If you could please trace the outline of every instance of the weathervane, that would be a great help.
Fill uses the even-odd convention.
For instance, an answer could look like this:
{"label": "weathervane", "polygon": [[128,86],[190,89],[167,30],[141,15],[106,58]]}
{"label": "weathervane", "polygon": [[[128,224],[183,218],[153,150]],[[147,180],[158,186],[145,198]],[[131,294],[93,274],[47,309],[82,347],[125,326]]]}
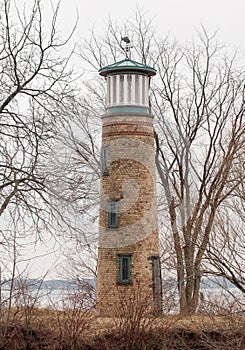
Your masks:
{"label": "weathervane", "polygon": [[[134,46],[131,46],[130,43],[131,43],[129,38],[126,35],[125,37],[121,37],[121,41],[120,45],[123,50],[125,53],[127,59],[131,59],[131,53],[130,49]],[[122,45],[122,43],[123,42],[126,44]]]}

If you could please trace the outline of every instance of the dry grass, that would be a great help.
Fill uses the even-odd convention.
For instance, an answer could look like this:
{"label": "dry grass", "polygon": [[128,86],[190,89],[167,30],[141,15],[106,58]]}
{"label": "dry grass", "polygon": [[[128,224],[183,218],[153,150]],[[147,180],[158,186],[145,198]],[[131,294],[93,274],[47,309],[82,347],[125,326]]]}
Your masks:
{"label": "dry grass", "polygon": [[[94,349],[122,349],[127,350],[131,349],[136,350],[200,350],[245,350],[245,319],[241,317],[215,317],[201,316],[185,317],[181,318],[177,316],[163,316],[156,318],[147,320],[148,327],[137,331],[137,336],[125,337],[125,330],[116,327],[118,319],[98,318],[95,323],[96,327],[95,335],[90,334],[94,342]],[[132,339],[135,342],[132,344]],[[126,329],[126,336],[128,335]]]}
{"label": "dry grass", "polygon": [[[186,317],[172,316],[165,316],[154,318],[144,318],[140,319],[119,317],[111,318],[99,317],[95,311],[71,310],[62,311],[47,309],[38,309],[34,308],[30,310],[12,310],[12,320],[8,325],[3,322],[4,318],[1,319],[0,350],[33,350],[37,349],[56,350],[108,350],[112,349],[119,350],[191,350],[245,350],[245,318],[241,316],[225,316],[221,317],[199,316]],[[26,312],[32,316],[26,324]]]}

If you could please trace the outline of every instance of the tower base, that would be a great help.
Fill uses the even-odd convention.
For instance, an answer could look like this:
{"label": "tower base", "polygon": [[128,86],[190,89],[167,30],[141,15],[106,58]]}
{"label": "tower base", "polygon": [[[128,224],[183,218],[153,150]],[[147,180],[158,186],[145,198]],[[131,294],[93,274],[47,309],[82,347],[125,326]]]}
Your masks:
{"label": "tower base", "polygon": [[[161,276],[159,261],[159,257],[154,254],[158,251],[157,242],[156,238],[158,234],[156,231],[136,244],[124,247],[116,248],[99,248],[98,255],[98,269],[97,292],[97,304],[96,308],[101,316],[110,317],[129,316],[130,313],[141,312],[145,316],[158,315],[162,313]],[[120,273],[119,269],[120,263],[120,255],[131,255],[131,267],[130,280],[123,284],[120,280]]]}

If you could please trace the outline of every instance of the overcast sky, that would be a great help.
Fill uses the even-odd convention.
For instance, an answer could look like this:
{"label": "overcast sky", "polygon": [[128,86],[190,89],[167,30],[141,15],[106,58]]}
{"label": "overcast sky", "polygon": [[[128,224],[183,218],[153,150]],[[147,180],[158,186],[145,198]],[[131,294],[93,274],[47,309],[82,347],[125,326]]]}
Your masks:
{"label": "overcast sky", "polygon": [[102,30],[104,24],[109,16],[120,23],[124,21],[133,15],[137,6],[147,13],[148,16],[153,18],[153,23],[156,27],[158,32],[164,35],[169,34],[182,41],[189,39],[195,34],[195,30],[199,28],[201,23],[211,32],[218,29],[220,40],[225,41],[228,45],[245,48],[245,27],[244,23],[245,7],[245,0],[140,0],[142,1],[126,0],[117,1],[113,0],[61,0],[61,5],[62,25],[64,25],[64,29],[71,26],[75,18],[77,9],[79,14],[79,23],[76,37],[82,36],[86,35],[93,25]]}
{"label": "overcast sky", "polygon": [[[122,23],[135,13],[137,6],[151,18],[153,19],[153,25],[156,26],[156,30],[164,36],[168,34],[180,41],[190,40],[195,35],[195,31],[203,24],[210,33],[218,29],[218,36],[221,41],[232,47],[240,47],[241,51],[245,54],[245,27],[244,23],[245,7],[245,0],[143,0],[139,1],[129,0],[61,0],[60,16],[59,23],[63,34],[67,34],[74,24],[77,10],[79,14],[79,20],[78,27],[73,40],[79,41],[79,39],[89,34],[89,30],[94,26],[101,32],[109,16],[120,24]],[[31,269],[35,272],[36,277],[43,273],[55,260],[52,256],[53,247],[49,246],[49,255],[35,261]],[[43,0],[44,5],[50,3],[50,0]],[[59,265],[59,253],[57,252],[56,259]],[[43,252],[37,250],[34,254],[38,254]],[[24,1],[29,4],[29,0]]]}

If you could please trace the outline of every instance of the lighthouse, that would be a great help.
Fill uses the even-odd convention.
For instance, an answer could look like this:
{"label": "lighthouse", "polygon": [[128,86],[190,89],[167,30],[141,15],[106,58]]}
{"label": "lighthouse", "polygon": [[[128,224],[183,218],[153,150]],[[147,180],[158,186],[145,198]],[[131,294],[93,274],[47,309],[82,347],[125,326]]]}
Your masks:
{"label": "lighthouse", "polygon": [[144,306],[148,314],[160,314],[162,309],[161,302],[161,274],[159,252],[158,221],[157,214],[153,117],[150,110],[149,95],[150,80],[156,73],[154,68],[132,60],[126,54],[126,58],[100,69],[99,74],[105,78],[107,86],[106,112],[102,117],[101,177],[99,227],[98,254],[97,295],[97,310],[101,316],[118,316],[123,303],[127,307],[128,302],[140,303],[140,307]]}

